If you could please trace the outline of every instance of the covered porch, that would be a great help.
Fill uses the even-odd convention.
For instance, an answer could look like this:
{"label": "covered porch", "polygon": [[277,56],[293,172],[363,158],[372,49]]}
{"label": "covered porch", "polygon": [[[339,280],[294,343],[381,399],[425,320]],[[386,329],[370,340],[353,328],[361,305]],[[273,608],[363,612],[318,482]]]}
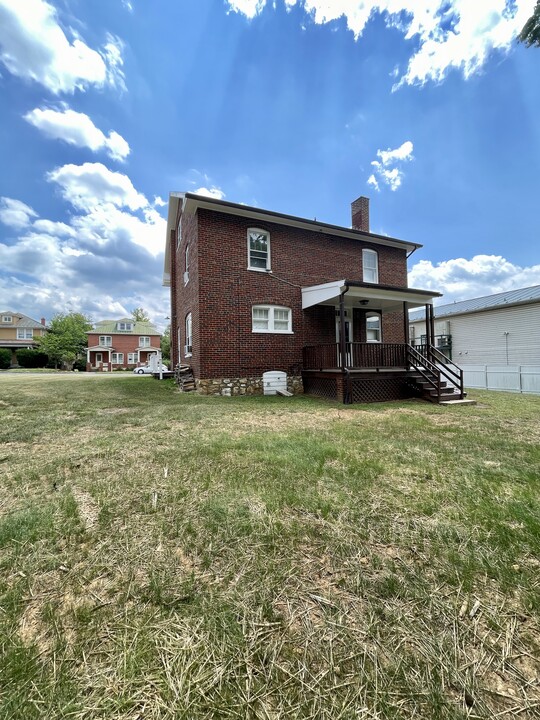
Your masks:
{"label": "covered porch", "polygon": [[[326,306],[334,309],[335,327],[335,342],[324,342],[308,345],[303,348],[302,376],[306,393],[337,400],[345,403],[395,400],[418,395],[438,403],[449,396],[463,397],[463,372],[434,347],[433,299],[441,294],[428,291],[377,285],[354,281],[340,280],[321,285],[302,288],[302,306],[304,310],[317,306]],[[410,345],[408,311],[418,307],[425,307],[427,341],[421,352]],[[385,335],[390,335],[391,342],[385,342]]]}

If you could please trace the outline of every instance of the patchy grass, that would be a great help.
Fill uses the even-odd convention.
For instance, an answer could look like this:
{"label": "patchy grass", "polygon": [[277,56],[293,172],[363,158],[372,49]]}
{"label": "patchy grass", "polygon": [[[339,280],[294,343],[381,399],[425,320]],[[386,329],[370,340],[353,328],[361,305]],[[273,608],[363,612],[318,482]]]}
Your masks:
{"label": "patchy grass", "polygon": [[0,679],[0,717],[29,720],[33,718],[123,719],[306,718],[333,720],[415,718],[540,718],[540,397],[475,392],[478,406],[442,408],[417,402],[346,407],[305,398],[210,398],[177,393],[171,383],[118,375],[98,380],[94,376],[2,378],[0,382]]}

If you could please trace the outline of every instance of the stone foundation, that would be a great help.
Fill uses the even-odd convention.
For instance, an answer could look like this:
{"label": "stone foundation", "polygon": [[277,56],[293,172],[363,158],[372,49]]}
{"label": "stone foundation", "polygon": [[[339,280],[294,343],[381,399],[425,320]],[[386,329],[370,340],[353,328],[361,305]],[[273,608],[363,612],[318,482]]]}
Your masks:
{"label": "stone foundation", "polygon": [[[259,395],[263,395],[263,380],[261,376],[256,377],[232,378],[217,378],[196,380],[196,386],[199,393],[203,395],[226,396]],[[287,376],[287,390],[294,394],[303,394],[303,385],[301,376]]]}

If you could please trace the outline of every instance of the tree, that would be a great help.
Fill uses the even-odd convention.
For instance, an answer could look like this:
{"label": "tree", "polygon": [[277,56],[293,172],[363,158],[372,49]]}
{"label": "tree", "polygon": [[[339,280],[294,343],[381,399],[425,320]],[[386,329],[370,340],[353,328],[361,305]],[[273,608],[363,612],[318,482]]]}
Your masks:
{"label": "tree", "polygon": [[537,1],[533,14],[525,24],[518,37],[519,41],[523,43],[528,47],[535,46],[540,48],[540,0]]}
{"label": "tree", "polygon": [[61,365],[71,370],[74,363],[84,355],[87,344],[87,331],[92,329],[92,320],[81,313],[72,313],[66,314],[58,313],[52,320],[49,326],[49,332],[39,340],[39,349],[47,354],[57,369]]}
{"label": "tree", "polygon": [[146,312],[142,307],[136,307],[132,312],[132,319],[136,322],[150,322],[150,318]]}
{"label": "tree", "polygon": [[163,362],[170,362],[170,347],[171,343],[170,336],[170,325],[167,326],[161,338],[161,347]]}

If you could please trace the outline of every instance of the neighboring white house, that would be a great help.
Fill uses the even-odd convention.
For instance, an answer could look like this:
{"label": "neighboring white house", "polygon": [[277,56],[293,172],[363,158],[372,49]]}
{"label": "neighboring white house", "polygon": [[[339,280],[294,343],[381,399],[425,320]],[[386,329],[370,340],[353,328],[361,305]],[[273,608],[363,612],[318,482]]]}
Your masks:
{"label": "neighboring white house", "polygon": [[[435,331],[435,344],[449,347],[451,351],[446,351],[465,372],[465,384],[471,387],[486,387],[527,392],[540,392],[540,285],[434,307]],[[416,310],[409,313],[411,345],[419,345],[426,334],[424,310]]]}

